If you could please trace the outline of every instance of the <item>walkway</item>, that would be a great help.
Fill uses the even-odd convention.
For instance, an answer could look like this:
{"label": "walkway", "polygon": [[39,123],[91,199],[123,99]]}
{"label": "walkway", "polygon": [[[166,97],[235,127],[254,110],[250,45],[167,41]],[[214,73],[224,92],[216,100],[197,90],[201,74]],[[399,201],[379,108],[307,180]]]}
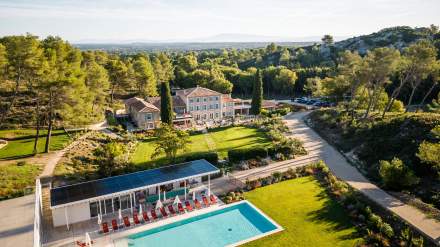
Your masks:
{"label": "walkway", "polygon": [[33,241],[34,219],[34,206],[35,204],[34,195],[29,195],[23,197],[2,201],[0,203],[0,210],[1,214],[0,219],[0,246],[5,247],[28,246],[32,246]]}
{"label": "walkway", "polygon": [[440,246],[440,223],[428,217],[418,210],[402,202],[384,191],[365,178],[355,167],[351,166],[341,154],[304,123],[303,118],[310,112],[299,112],[301,113],[290,114],[285,117],[285,121],[291,131],[290,136],[298,138],[304,141],[305,147],[310,154],[291,160],[275,163],[265,167],[244,171],[234,172],[233,176],[243,181],[247,178],[254,178],[267,176],[275,171],[281,171],[286,169],[291,166],[299,166],[307,164],[314,160],[323,160],[336,176],[343,180],[380,205],[394,213],[433,240]]}

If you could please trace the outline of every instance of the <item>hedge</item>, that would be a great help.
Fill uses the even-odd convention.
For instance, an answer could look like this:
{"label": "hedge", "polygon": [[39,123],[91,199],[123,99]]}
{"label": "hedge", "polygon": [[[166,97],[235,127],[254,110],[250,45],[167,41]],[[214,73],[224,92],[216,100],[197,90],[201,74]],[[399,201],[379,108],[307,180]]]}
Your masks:
{"label": "hedge", "polygon": [[218,159],[219,161],[218,154],[219,153],[213,152],[208,152],[204,153],[196,153],[185,156],[185,162],[187,162],[195,160],[204,159],[216,166],[218,165]]}
{"label": "hedge", "polygon": [[261,158],[265,158],[268,156],[268,152],[267,148],[261,147],[254,147],[256,148],[240,149],[236,149],[230,150],[228,151],[228,155],[229,161],[235,163],[240,161],[252,159],[257,157]]}

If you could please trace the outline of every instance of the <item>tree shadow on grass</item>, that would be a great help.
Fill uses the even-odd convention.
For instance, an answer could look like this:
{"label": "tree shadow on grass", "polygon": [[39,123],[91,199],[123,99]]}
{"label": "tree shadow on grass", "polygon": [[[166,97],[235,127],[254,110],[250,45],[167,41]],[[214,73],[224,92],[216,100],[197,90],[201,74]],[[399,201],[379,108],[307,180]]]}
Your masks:
{"label": "tree shadow on grass", "polygon": [[[343,207],[334,200],[330,198],[326,191],[321,191],[317,196],[319,201],[325,200],[322,208],[308,213],[307,217],[310,221],[322,224],[323,223],[327,226],[327,231],[332,232],[336,232],[346,230],[354,227],[347,214]],[[347,240],[354,239],[362,237],[361,233],[356,229],[350,233],[337,237],[342,240]]]}

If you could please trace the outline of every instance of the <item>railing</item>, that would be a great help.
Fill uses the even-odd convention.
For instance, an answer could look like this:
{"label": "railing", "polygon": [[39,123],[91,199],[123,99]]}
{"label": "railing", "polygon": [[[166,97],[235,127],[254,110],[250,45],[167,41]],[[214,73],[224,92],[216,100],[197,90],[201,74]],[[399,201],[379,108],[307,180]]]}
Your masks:
{"label": "railing", "polygon": [[36,247],[40,247],[42,246],[42,242],[41,237],[42,231],[41,220],[43,207],[42,209],[42,196],[40,179],[36,179],[35,198],[34,219],[34,231],[33,246]]}

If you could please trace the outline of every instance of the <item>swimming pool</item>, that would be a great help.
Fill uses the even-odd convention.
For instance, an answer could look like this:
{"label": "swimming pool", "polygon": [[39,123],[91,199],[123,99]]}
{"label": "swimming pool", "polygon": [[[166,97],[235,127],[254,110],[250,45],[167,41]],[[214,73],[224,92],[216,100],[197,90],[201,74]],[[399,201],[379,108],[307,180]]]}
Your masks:
{"label": "swimming pool", "polygon": [[218,210],[189,218],[128,236],[125,241],[116,241],[114,245],[119,246],[126,245],[134,247],[140,247],[159,246],[163,247],[190,246],[207,246],[218,247],[234,245],[262,237],[274,233],[283,229],[266,216],[254,206],[246,200],[232,205],[227,205]]}

